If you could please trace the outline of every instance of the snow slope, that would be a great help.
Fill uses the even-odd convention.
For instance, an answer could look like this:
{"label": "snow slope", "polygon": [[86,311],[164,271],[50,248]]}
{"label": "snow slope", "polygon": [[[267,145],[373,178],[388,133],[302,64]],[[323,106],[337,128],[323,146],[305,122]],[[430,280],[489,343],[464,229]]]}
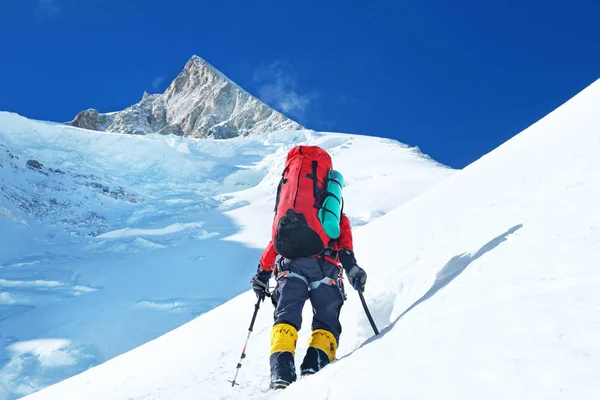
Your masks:
{"label": "snow slope", "polygon": [[[240,386],[231,389],[226,380],[232,378],[253,308],[254,296],[248,292],[177,329],[111,361],[36,394],[28,399],[253,399],[277,397],[291,399],[593,399],[600,393],[600,224],[600,112],[600,80],[561,107],[491,153],[420,196],[356,231],[357,258],[369,273],[366,296],[383,334],[374,339],[354,292],[342,311],[344,331],[337,361],[320,372],[279,393],[267,393],[269,332],[272,321],[268,303],[260,313],[239,378]],[[300,334],[298,358],[303,356],[309,332],[305,327]]]}
{"label": "snow slope", "polygon": [[[336,166],[347,175],[348,212],[355,225],[367,224],[454,173],[420,154],[416,149],[388,140],[352,135],[298,131],[276,132],[224,140],[203,140],[161,135],[134,136],[89,131],[57,124],[32,121],[14,114],[0,113],[0,400],[28,394],[97,365],[157,337],[246,291],[263,247],[268,243],[276,187],[287,151],[296,143],[318,144],[332,152]],[[401,187],[396,196],[381,196],[385,188]]]}

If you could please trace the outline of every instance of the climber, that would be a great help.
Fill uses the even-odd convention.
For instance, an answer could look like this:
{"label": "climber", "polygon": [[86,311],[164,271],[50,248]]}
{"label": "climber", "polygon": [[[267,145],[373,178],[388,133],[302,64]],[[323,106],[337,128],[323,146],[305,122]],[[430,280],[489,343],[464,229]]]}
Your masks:
{"label": "climber", "polygon": [[[339,319],[341,307],[346,297],[342,280],[342,266],[353,289],[364,291],[367,276],[365,270],[358,266],[353,251],[353,242],[350,221],[344,213],[341,192],[343,178],[340,173],[332,169],[331,158],[326,151],[316,146],[296,146],[289,151],[277,192],[271,240],[261,256],[257,272],[251,283],[258,298],[263,300],[270,295],[275,306],[273,327],[271,333],[270,367],[271,371],[270,389],[283,389],[296,380],[295,355],[296,344],[302,321],[302,310],[306,300],[310,299],[313,310],[312,331],[307,352],[300,367],[301,375],[314,374],[335,359],[342,329]],[[269,280],[273,275],[277,283],[273,292],[269,293]]]}

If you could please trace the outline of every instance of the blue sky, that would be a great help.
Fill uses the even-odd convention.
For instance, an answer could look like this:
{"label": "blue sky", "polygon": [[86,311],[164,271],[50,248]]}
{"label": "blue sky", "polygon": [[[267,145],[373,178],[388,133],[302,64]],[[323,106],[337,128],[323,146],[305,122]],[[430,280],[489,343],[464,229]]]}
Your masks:
{"label": "blue sky", "polygon": [[204,58],[250,92],[310,128],[390,137],[417,146],[441,162],[456,167],[464,167],[568,100],[600,76],[600,1],[459,1],[304,1],[98,0],[0,0],[0,110],[14,111],[31,118],[59,121],[71,120],[79,110],[92,107],[104,111],[120,110],[140,100],[143,91],[162,92],[194,53]]}

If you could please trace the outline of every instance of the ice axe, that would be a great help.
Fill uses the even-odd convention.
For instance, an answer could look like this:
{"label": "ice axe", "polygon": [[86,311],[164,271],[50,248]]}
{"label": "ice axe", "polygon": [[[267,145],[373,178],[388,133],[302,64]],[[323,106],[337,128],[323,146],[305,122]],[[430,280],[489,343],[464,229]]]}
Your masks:
{"label": "ice axe", "polygon": [[379,335],[379,331],[374,321],[366,303],[363,293],[360,289],[358,292],[363,307],[369,321],[374,331],[375,335]]}

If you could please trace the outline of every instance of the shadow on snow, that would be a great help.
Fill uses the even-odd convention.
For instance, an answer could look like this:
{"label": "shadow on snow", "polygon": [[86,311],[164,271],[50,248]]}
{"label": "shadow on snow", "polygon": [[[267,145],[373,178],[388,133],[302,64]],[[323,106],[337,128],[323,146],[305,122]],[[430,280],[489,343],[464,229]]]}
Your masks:
{"label": "shadow on snow", "polygon": [[464,272],[469,265],[487,253],[493,250],[507,239],[511,235],[523,227],[523,224],[518,224],[502,234],[496,237],[483,246],[475,253],[465,253],[456,256],[449,260],[445,266],[437,273],[435,281],[429,290],[409,307],[398,317],[381,331],[379,336],[374,336],[370,338],[350,353],[339,359],[338,361],[349,356],[362,347],[376,340],[380,339],[393,329],[398,322],[409,312],[422,303],[434,296],[437,292],[445,287],[457,277]]}

